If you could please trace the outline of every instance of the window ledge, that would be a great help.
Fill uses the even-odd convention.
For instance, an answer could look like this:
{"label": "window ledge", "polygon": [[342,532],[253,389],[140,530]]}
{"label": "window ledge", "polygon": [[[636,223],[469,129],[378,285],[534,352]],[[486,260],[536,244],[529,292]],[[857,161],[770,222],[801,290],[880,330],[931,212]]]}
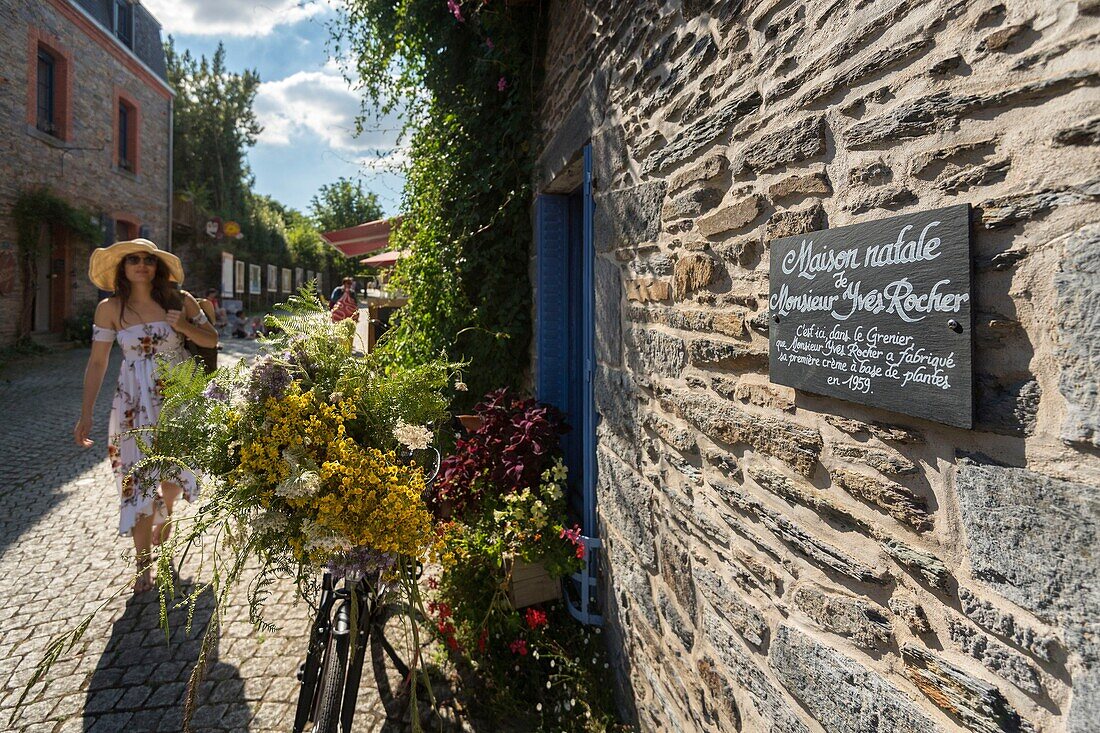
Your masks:
{"label": "window ledge", "polygon": [[116,165],[112,165],[112,170],[118,174],[128,179],[136,182],[141,180],[141,177],[137,174],[130,170],[122,168]]}
{"label": "window ledge", "polygon": [[53,147],[66,149],[69,147],[64,140],[54,135],[39,130],[35,125],[26,124],[26,133],[30,136]]}

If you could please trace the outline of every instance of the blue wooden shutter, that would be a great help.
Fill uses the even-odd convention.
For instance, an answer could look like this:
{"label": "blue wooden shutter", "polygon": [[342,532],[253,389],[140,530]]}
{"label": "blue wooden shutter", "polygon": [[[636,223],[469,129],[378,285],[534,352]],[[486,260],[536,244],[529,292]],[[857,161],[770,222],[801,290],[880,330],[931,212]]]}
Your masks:
{"label": "blue wooden shutter", "polygon": [[583,473],[583,528],[586,535],[596,537],[595,505],[596,501],[596,421],[594,387],[595,365],[595,351],[594,212],[592,161],[592,145],[586,145],[583,150],[584,175],[583,180],[583,226],[581,246],[582,274],[582,326],[581,330],[582,348],[583,390],[580,408],[582,429]]}
{"label": "blue wooden shutter", "polygon": [[536,219],[536,299],[536,387],[538,399],[568,412],[569,392],[567,300],[568,296],[568,197],[556,195],[540,195],[537,202]]}

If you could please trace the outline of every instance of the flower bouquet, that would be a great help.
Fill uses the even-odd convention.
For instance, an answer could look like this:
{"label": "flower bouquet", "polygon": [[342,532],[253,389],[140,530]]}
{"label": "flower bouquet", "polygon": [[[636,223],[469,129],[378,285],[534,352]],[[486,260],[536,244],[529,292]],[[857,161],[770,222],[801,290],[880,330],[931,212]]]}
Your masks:
{"label": "flower bouquet", "polygon": [[[217,371],[209,378],[191,361],[169,370],[164,374],[164,401],[158,426],[142,438],[146,457],[134,471],[155,471],[164,478],[189,470],[201,479],[202,499],[197,511],[176,519],[174,532],[160,553],[157,577],[161,600],[161,622],[167,632],[167,607],[172,603],[194,604],[199,594],[210,592],[221,610],[248,572],[249,620],[262,629],[265,593],[275,579],[292,578],[304,596],[314,587],[321,569],[358,578],[387,572],[411,613],[421,606],[414,566],[438,557],[442,536],[425,500],[425,470],[416,457],[431,453],[432,471],[438,454],[426,450],[434,438],[427,425],[444,425],[452,365],[438,360],[413,367],[389,365],[373,354],[361,356],[351,352],[354,321],[333,322],[323,305],[305,292],[291,297],[280,315],[266,317],[275,335],[262,339],[260,353],[251,363]],[[208,575],[189,596],[177,601],[169,564],[172,557],[197,548],[201,556],[200,571]],[[32,684],[40,678],[64,649],[71,647],[87,627],[86,623],[52,642]],[[189,688],[185,720],[192,706],[205,652],[217,640],[219,613],[213,614]]]}

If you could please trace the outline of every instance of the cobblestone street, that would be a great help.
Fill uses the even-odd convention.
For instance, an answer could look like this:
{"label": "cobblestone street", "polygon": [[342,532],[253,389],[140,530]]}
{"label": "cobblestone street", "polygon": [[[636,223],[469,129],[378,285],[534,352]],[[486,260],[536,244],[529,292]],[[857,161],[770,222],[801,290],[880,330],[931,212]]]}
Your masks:
{"label": "cobblestone street", "polygon": [[[116,348],[98,401],[93,429],[94,448],[83,450],[74,445],[70,432],[78,415],[86,349],[72,349],[10,365],[0,377],[0,687],[0,729],[27,731],[180,731],[186,683],[198,656],[201,632],[212,612],[212,603],[199,603],[191,635],[184,632],[185,613],[172,613],[172,640],[167,643],[159,627],[155,593],[132,599],[128,590],[110,599],[130,581],[133,551],[130,538],[117,535],[118,503],[105,451],[107,419],[120,355]],[[192,724],[193,730],[290,731],[298,685],[294,675],[304,654],[309,615],[309,605],[295,599],[292,585],[276,586],[266,607],[268,617],[280,630],[260,635],[250,625],[243,591],[224,618],[222,638],[209,663]],[[95,617],[83,639],[57,662],[45,686],[36,685],[24,707],[9,724],[17,699],[52,636],[73,626],[106,600],[108,605]],[[356,730],[373,731],[385,728],[386,714],[367,660],[356,719]],[[254,343],[228,340],[222,353],[224,363],[255,350]],[[181,569],[181,584],[186,588],[197,572],[186,563]]]}

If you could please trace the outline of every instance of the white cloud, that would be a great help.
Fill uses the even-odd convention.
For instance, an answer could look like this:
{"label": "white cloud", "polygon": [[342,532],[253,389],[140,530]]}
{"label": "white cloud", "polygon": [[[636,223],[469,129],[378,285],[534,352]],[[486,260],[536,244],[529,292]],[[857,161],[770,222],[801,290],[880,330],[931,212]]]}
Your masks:
{"label": "white cloud", "polygon": [[390,169],[404,160],[396,143],[401,122],[393,117],[366,120],[364,132],[357,137],[355,133],[355,119],[360,110],[360,98],[333,66],[327,66],[321,70],[297,72],[281,80],[265,82],[259,86],[254,106],[258,120],[264,128],[257,141],[260,145],[287,146],[307,140],[321,143],[335,152],[356,159],[365,167]]}
{"label": "white cloud", "polygon": [[278,26],[291,25],[327,12],[331,0],[263,0],[256,2],[249,0],[143,0],[143,4],[161,24],[166,33],[181,34],[231,36],[267,36]]}

